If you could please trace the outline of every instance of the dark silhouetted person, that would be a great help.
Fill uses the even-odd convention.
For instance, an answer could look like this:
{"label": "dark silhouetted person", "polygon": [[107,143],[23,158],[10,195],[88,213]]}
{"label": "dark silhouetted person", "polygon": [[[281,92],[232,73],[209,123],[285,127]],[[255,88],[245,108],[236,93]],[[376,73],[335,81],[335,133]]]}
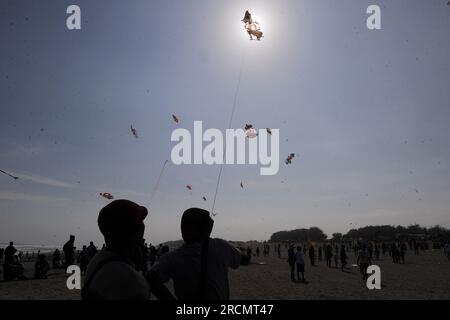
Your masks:
{"label": "dark silhouetted person", "polygon": [[335,268],[338,268],[339,256],[339,254],[337,250],[334,255],[334,258]]}
{"label": "dark silhouetted person", "polygon": [[47,279],[48,275],[47,274],[50,268],[50,266],[46,259],[46,257],[44,254],[40,254],[38,257],[38,259],[35,264],[35,278],[38,279]]}
{"label": "dark silhouetted person", "polygon": [[370,260],[374,259],[373,258],[373,247],[372,243],[368,243],[370,244],[366,247],[369,255]]}
{"label": "dark silhouetted person", "polygon": [[181,231],[184,245],[164,255],[149,271],[147,277],[153,294],[160,300],[171,300],[175,298],[164,284],[172,278],[176,298],[180,300],[229,300],[228,268],[236,269],[241,265],[249,264],[249,258],[225,240],[210,237],[214,223],[208,211],[197,208],[190,208],[184,212],[181,221]]}
{"label": "dark silhouetted person", "polygon": [[59,250],[57,249],[56,249],[53,254],[52,263],[52,268],[55,269],[62,268],[61,258],[61,254]]}
{"label": "dark silhouetted person", "polygon": [[288,250],[288,262],[290,266],[291,276],[291,280],[294,281],[295,281],[295,274],[296,256],[293,245]]}
{"label": "dark silhouetted person", "polygon": [[9,265],[8,267],[5,271],[4,278],[5,276],[5,281],[18,280],[24,280],[28,279],[24,276],[24,269],[22,264],[18,255],[13,255],[12,261]]}
{"label": "dark silhouetted person", "polygon": [[75,258],[75,249],[74,245],[75,237],[74,235],[70,235],[70,239],[64,244],[63,249],[65,260],[65,268],[67,268],[69,266],[74,264]]}
{"label": "dark silhouetted person", "polygon": [[397,245],[394,243],[392,243],[391,248],[391,254],[393,262],[393,263],[397,263],[396,264],[400,262],[400,251],[398,249]]}
{"label": "dark silhouetted person", "polygon": [[328,243],[325,247],[325,256],[326,264],[330,269],[332,265],[332,257],[333,255],[332,250],[332,246],[329,244]]}
{"label": "dark silhouetted person", "polygon": [[363,280],[367,280],[368,276],[367,273],[367,269],[371,263],[371,260],[370,255],[366,247],[364,245],[360,251],[359,251],[357,259],[357,263],[360,269],[360,271],[363,277]]}
{"label": "dark silhouetted person", "polygon": [[88,264],[90,259],[89,253],[86,246],[85,245],[82,247],[82,251],[79,254],[77,260],[78,265],[79,263],[81,274],[83,275],[86,273]]}
{"label": "dark silhouetted person", "polygon": [[407,247],[405,243],[403,241],[400,245],[400,260],[403,265],[405,262],[405,254],[406,256]]}
{"label": "dark silhouetted person", "polygon": [[14,246],[13,242],[10,242],[8,247],[4,250],[4,256],[5,258],[3,267],[4,275],[4,280],[6,281],[13,280],[14,278],[12,270],[12,266],[14,259],[14,255],[17,251],[17,250]]}
{"label": "dark silhouetted person", "polygon": [[444,248],[444,253],[449,261],[450,259],[450,243],[447,243]]}
{"label": "dark silhouetted person", "polygon": [[311,244],[309,248],[309,257],[311,265],[311,266],[315,266],[315,249],[313,245]]}
{"label": "dark silhouetted person", "polygon": [[415,255],[419,255],[419,251],[420,247],[418,242],[414,240],[413,244],[414,252]]}
{"label": "dark silhouetted person", "polygon": [[4,252],[5,258],[5,263],[4,261],[5,266],[10,266],[8,265],[12,264],[14,255],[17,251],[17,250],[14,246],[13,242],[10,242],[8,248],[7,246]]}
{"label": "dark silhouetted person", "polygon": [[380,259],[380,249],[379,245],[375,245],[375,259],[378,260]]}
{"label": "dark silhouetted person", "polygon": [[90,261],[93,257],[94,257],[97,252],[97,249],[92,241],[91,241],[88,247],[87,248],[87,253]]}
{"label": "dark silhouetted person", "polygon": [[98,218],[98,226],[105,239],[106,247],[98,252],[90,262],[88,266],[83,288],[82,289],[82,299],[87,300],[148,300],[150,297],[150,292],[146,279],[133,267],[133,260],[140,244],[142,242],[145,226],[143,222],[148,213],[146,208],[128,200],[115,200],[103,208],[100,212]]}
{"label": "dark silhouetted person", "polygon": [[[295,253],[297,270],[297,277],[298,281],[306,282],[304,275],[305,270],[305,266],[304,255],[301,247],[299,245],[297,248],[297,252]],[[300,277],[300,273],[301,275],[301,280]]]}
{"label": "dark silhouetted person", "polygon": [[344,271],[346,266],[347,266],[347,261],[348,257],[346,253],[346,250],[344,245],[341,245],[340,255],[341,265],[341,270]]}

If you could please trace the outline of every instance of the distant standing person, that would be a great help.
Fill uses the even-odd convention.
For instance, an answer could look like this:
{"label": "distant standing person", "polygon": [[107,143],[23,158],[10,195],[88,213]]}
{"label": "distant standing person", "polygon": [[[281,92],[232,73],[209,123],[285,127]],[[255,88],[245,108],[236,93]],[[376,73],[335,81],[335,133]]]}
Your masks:
{"label": "distant standing person", "polygon": [[346,253],[346,250],[344,245],[341,245],[340,255],[341,265],[341,270],[344,271],[347,264],[347,261],[348,257]]}
{"label": "distant standing person", "polygon": [[325,253],[326,265],[330,268],[331,268],[332,262],[332,255],[333,257],[332,250],[332,246],[329,244],[327,244],[325,248]]}
{"label": "distant standing person", "polygon": [[88,247],[87,248],[87,253],[90,261],[93,257],[94,257],[97,252],[97,249],[93,242],[94,241],[90,241],[90,243]]}
{"label": "distant standing person", "polygon": [[400,259],[402,264],[405,264],[405,254],[406,256],[407,247],[405,243],[406,242],[402,242],[400,245]]}
{"label": "distant standing person", "polygon": [[[303,254],[301,246],[298,246],[297,248],[297,252],[295,253],[297,270],[297,277],[298,281],[306,282],[304,275],[305,269],[304,254]],[[300,273],[302,277],[300,280]]]}
{"label": "distant standing person", "polygon": [[336,249],[334,256],[335,269],[336,268],[338,268],[339,256],[338,250]]}
{"label": "distant standing person", "polygon": [[9,266],[13,263],[13,259],[14,255],[17,251],[17,250],[14,246],[13,242],[12,241],[8,244],[10,245],[4,250],[5,260],[4,264],[6,268],[7,267]]}
{"label": "distant standing person", "polygon": [[252,256],[252,250],[249,245],[247,248],[247,255],[250,260]]}
{"label": "distant standing person", "polygon": [[17,251],[14,246],[13,242],[11,241],[4,251],[4,256],[5,258],[3,267],[4,275],[3,274],[5,282],[6,281],[13,280],[14,278],[13,265],[12,267],[14,260],[14,255]]}
{"label": "distant standing person", "polygon": [[50,268],[49,264],[46,259],[46,257],[44,254],[40,254],[38,257],[38,259],[35,264],[35,278],[38,279],[47,279],[47,274]]}
{"label": "distant standing person", "polygon": [[418,242],[414,240],[413,244],[414,252],[415,255],[419,255],[419,244]]}
{"label": "distant standing person", "polygon": [[367,280],[368,276],[367,273],[367,269],[371,263],[371,260],[370,255],[366,247],[364,245],[360,251],[359,251],[357,259],[357,263],[360,269],[360,271],[363,277],[363,280]]}
{"label": "distant standing person", "polygon": [[315,249],[312,243],[309,248],[309,255],[311,266],[315,266]]}
{"label": "distant standing person", "polygon": [[447,257],[448,260],[450,260],[450,243],[447,243],[444,249],[444,253]]}
{"label": "distant standing person", "polygon": [[77,260],[78,265],[79,263],[81,274],[83,275],[86,273],[88,264],[90,259],[89,254],[89,253],[86,246],[85,245],[82,247],[82,251],[79,254]]}
{"label": "distant standing person", "polygon": [[400,262],[400,252],[396,244],[394,243],[392,243],[391,248],[391,254],[393,262],[393,263],[397,263],[396,264]]}
{"label": "distant standing person", "polygon": [[376,245],[375,246],[375,259],[378,260],[380,259],[380,248],[378,244]]}
{"label": "distant standing person", "polygon": [[291,280],[294,281],[295,281],[295,274],[296,258],[296,254],[292,245],[288,250],[288,262],[290,267],[291,275]]}
{"label": "distant standing person", "polygon": [[57,269],[62,267],[61,259],[61,255],[59,250],[57,249],[56,248],[53,254],[52,263],[52,267],[53,269]]}
{"label": "distant standing person", "polygon": [[75,237],[74,235],[70,235],[70,239],[64,244],[63,249],[64,254],[65,258],[65,268],[67,268],[69,266],[74,264],[75,256],[74,258],[75,253],[75,249],[74,245]]}

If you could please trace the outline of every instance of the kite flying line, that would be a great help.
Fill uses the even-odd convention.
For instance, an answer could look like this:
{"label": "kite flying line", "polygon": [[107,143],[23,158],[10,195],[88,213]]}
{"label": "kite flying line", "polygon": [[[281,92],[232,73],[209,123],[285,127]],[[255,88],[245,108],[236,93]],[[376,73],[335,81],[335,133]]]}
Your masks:
{"label": "kite flying line", "polygon": [[[243,51],[242,55],[239,72],[237,85],[236,88],[233,101],[233,105],[231,115],[229,120],[228,129],[231,129],[231,127],[233,120],[237,104],[237,99],[239,92],[242,74],[242,72],[244,61],[244,53]],[[214,217],[215,215],[214,210],[218,191],[220,183],[222,171],[223,171],[223,166],[225,161],[222,161],[222,163],[220,166],[214,197],[211,212]],[[224,156],[225,158],[225,153]]]}
{"label": "kite flying line", "polygon": [[150,204],[154,203],[153,202],[153,199],[159,186],[161,178],[165,169],[167,162],[168,164],[168,159],[167,161],[166,159],[163,165],[158,178],[152,192],[150,200]]}

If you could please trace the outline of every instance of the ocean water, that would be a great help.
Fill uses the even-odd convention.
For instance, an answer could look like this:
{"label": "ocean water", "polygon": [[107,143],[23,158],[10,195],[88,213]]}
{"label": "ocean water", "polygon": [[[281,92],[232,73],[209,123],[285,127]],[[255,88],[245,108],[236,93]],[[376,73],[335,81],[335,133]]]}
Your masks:
{"label": "ocean water", "polygon": [[[57,248],[61,250],[61,247],[59,246],[35,245],[37,244],[18,244],[14,243],[14,247],[19,251],[21,251],[25,254],[26,252],[31,253],[36,253],[39,251],[42,253],[48,253],[53,251]],[[0,243],[0,248],[5,248],[10,245],[8,243]]]}

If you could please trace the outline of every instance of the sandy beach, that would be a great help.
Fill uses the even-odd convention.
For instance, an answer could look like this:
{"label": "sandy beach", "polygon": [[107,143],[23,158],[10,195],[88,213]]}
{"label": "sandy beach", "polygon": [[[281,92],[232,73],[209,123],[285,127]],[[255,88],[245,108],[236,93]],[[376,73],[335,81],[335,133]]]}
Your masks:
{"label": "sandy beach", "polygon": [[[253,257],[251,265],[234,270],[229,270],[231,299],[273,299],[295,300],[320,299],[450,299],[450,263],[440,250],[428,250],[415,257],[410,250],[407,255],[405,264],[393,264],[388,255],[373,263],[381,267],[381,290],[368,290],[361,278],[358,268],[351,265],[356,263],[356,257],[351,252],[347,272],[343,272],[339,269],[327,267],[324,261],[318,261],[317,267],[311,267],[307,261],[305,274],[308,284],[290,282],[289,266],[286,260],[286,251],[282,251],[282,259],[278,258],[272,250],[269,257]],[[0,282],[0,299],[21,299],[44,300],[64,299],[75,300],[80,299],[80,290],[67,290],[66,283],[67,275],[61,270],[51,270],[47,280],[30,280],[7,282]],[[33,262],[25,262],[25,276],[33,279]]]}

